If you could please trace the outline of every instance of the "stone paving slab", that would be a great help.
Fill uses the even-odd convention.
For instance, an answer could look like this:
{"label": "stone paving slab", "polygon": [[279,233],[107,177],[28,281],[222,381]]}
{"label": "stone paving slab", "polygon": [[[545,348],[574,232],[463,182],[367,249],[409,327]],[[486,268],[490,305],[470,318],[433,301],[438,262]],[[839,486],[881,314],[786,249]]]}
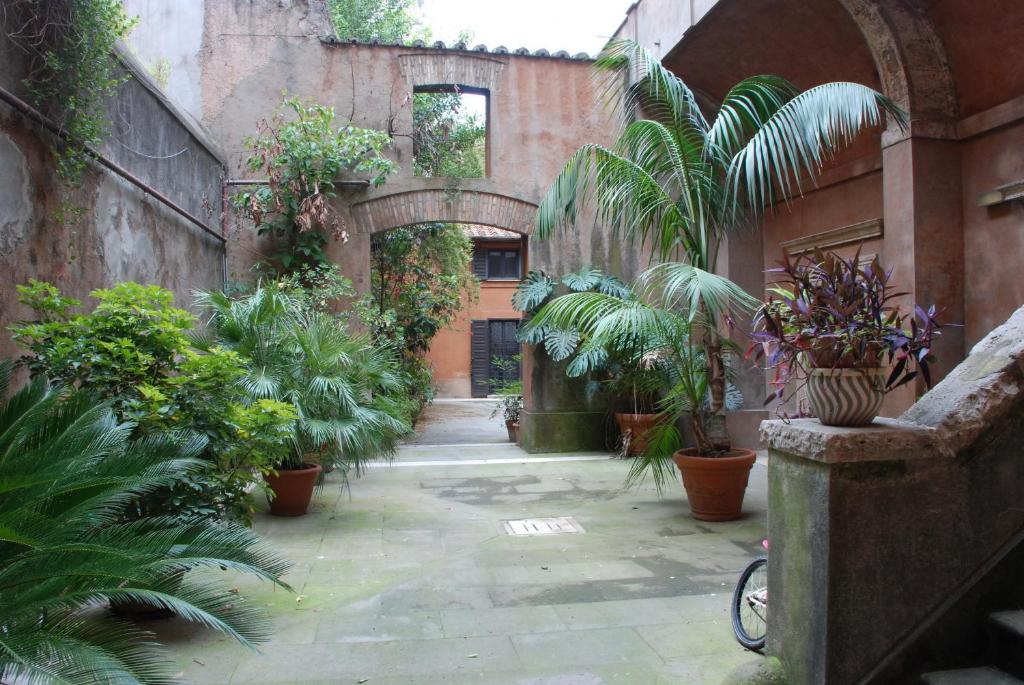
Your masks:
{"label": "stone paving slab", "polygon": [[[521,451],[511,462],[453,465],[446,448],[435,448],[432,458],[446,465],[399,466],[406,460],[423,460],[423,449],[402,448],[394,468],[375,468],[346,488],[332,481],[318,494],[308,515],[294,520],[257,516],[256,529],[297,562],[288,577],[295,595],[243,578],[234,583],[247,600],[266,607],[275,623],[275,637],[256,654],[221,636],[172,621],[154,626],[172,646],[185,683],[282,684],[286,683],[447,684],[587,685],[609,683],[716,683],[735,665],[751,658],[733,639],[728,621],[728,602],[737,574],[759,549],[765,529],[765,468],[759,463],[752,473],[743,520],[722,525],[693,521],[680,485],[659,497],[650,486],[628,491],[621,488],[630,463],[617,459],[535,462]],[[529,537],[506,536],[501,522],[512,518],[572,516],[584,527],[584,534]],[[485,448],[458,448],[459,456],[487,461]]]}

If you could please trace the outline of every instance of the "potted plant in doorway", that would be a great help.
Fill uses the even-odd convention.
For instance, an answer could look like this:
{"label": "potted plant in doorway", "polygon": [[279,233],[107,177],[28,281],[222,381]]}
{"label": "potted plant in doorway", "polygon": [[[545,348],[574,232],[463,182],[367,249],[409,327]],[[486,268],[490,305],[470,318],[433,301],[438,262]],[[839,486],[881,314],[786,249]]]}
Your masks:
{"label": "potted plant in doorway", "polygon": [[504,420],[510,442],[518,443],[519,437],[520,416],[523,406],[523,385],[519,373],[521,361],[521,355],[517,354],[511,357],[493,357],[491,361],[492,366],[499,371],[501,377],[490,379],[490,383],[499,399],[489,418],[494,418],[500,411]]}
{"label": "potted plant in doorway", "polygon": [[509,383],[498,392],[499,399],[491,415],[492,419],[501,411],[506,426],[509,442],[519,443],[520,417],[523,406],[522,382],[518,380]]}
{"label": "potted plant in doorway", "polygon": [[903,312],[894,300],[904,295],[890,285],[892,270],[883,269],[876,255],[865,263],[858,252],[850,259],[818,250],[792,258],[787,253],[780,267],[769,271],[782,277],[770,288],[766,301],[756,313],[749,356],[765,362],[775,373],[773,382],[775,390],[766,401],[782,399],[788,382],[795,376],[803,377],[811,412],[826,426],[868,426],[878,414],[885,394],[920,376],[927,386],[931,386],[930,364],[936,360],[931,352],[934,337],[941,333],[934,305],[927,310],[915,305],[913,315]]}

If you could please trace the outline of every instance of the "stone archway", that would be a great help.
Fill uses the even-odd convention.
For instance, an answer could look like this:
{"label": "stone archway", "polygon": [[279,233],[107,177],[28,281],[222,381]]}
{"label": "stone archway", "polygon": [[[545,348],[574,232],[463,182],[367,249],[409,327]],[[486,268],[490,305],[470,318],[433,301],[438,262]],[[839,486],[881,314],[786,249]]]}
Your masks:
{"label": "stone archway", "polygon": [[911,114],[911,126],[907,132],[890,125],[883,138],[883,146],[914,136],[937,139],[954,140],[956,135],[957,99],[954,78],[945,49],[927,14],[911,0],[839,0],[857,25],[874,59],[884,93]]}
{"label": "stone archway", "polygon": [[352,205],[351,210],[354,230],[358,234],[371,234],[413,224],[435,222],[487,225],[529,235],[533,234],[537,205],[514,197],[486,192],[467,190],[430,189],[397,193],[376,198]]}

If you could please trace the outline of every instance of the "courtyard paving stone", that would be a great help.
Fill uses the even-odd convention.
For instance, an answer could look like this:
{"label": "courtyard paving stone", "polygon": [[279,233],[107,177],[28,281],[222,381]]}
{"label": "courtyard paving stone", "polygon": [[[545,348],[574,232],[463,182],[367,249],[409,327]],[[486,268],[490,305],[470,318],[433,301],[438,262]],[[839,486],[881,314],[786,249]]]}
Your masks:
{"label": "courtyard paving stone", "polygon": [[[759,549],[765,530],[765,469],[761,463],[754,467],[742,521],[710,525],[692,520],[680,485],[659,498],[653,488],[621,489],[629,463],[599,455],[587,460],[552,461],[552,455],[530,456],[509,445],[481,446],[403,446],[394,464],[370,470],[347,489],[334,479],[318,494],[307,516],[290,520],[258,515],[256,529],[297,564],[287,577],[294,594],[242,577],[235,584],[243,598],[267,608],[274,621],[274,637],[255,653],[222,636],[173,621],[149,626],[172,645],[184,682],[283,685],[287,683],[445,684],[594,685],[605,683],[718,683],[730,669],[753,656],[734,641],[728,619],[729,596],[739,571]],[[516,538],[503,532],[505,519],[574,516],[586,533]]]}

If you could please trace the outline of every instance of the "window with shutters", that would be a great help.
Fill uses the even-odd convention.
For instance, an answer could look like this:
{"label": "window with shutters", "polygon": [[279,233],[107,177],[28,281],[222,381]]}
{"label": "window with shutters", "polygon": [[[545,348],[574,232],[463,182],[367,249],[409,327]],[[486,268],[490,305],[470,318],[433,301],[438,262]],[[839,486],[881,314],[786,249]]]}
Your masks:
{"label": "window with shutters", "polygon": [[511,246],[501,247],[488,247],[484,245],[477,245],[474,250],[474,274],[480,281],[491,280],[522,280],[522,251],[520,247]]}

